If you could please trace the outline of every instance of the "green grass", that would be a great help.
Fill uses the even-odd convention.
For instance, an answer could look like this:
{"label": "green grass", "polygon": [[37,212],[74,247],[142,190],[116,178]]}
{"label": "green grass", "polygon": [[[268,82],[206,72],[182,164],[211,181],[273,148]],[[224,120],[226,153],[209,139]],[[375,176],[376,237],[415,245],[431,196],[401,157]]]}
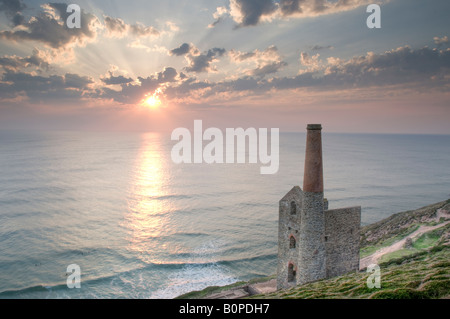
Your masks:
{"label": "green grass", "polygon": [[412,255],[418,251],[411,249],[400,249],[400,250],[387,254],[383,255],[379,260],[379,263],[385,263],[391,261],[389,260],[397,259]]}
{"label": "green grass", "polygon": [[[397,259],[405,257],[419,253],[422,250],[432,247],[437,244],[442,234],[443,229],[437,229],[423,234],[417,239],[413,243],[411,248],[404,248],[394,252],[385,255],[380,258],[379,263],[385,263],[391,261],[389,260]],[[447,228],[446,226],[442,228]]]}
{"label": "green grass", "polygon": [[363,258],[368,256],[372,254],[379,249],[389,246],[398,241],[404,238],[417,230],[420,226],[421,225],[415,224],[414,224],[404,230],[393,237],[382,240],[374,245],[369,245],[361,248],[360,251],[360,258]]}
{"label": "green grass", "polygon": [[437,234],[438,233],[431,231],[433,232],[426,233],[424,234],[415,241],[413,243],[413,248],[418,249],[425,249],[430,247],[436,244],[440,238],[441,236]]}
{"label": "green grass", "polygon": [[441,298],[450,295],[450,249],[446,246],[439,246],[429,251],[423,251],[414,255],[399,257],[395,263],[380,264],[381,270],[381,289],[374,288],[370,289],[367,285],[367,280],[370,274],[365,272],[357,272],[296,287],[289,290],[279,291],[269,294],[260,295],[249,297],[258,299],[269,298],[305,298],[309,299],[336,298],[346,298],[359,299],[363,298],[380,299],[428,299]]}
{"label": "green grass", "polygon": [[380,246],[367,246],[365,247],[360,249],[360,258],[363,258],[371,255],[377,251],[377,250],[381,248]]}

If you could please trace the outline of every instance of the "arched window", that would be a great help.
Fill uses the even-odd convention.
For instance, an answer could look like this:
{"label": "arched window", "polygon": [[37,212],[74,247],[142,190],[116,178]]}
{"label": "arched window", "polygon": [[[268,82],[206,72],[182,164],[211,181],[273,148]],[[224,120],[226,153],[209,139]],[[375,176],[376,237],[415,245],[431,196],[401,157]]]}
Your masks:
{"label": "arched window", "polygon": [[296,271],[294,265],[295,264],[289,263],[288,268],[288,282],[295,282],[296,278]]}
{"label": "arched window", "polygon": [[296,241],[295,237],[291,235],[289,239],[289,248],[292,249],[296,247]]}
{"label": "arched window", "polygon": [[291,215],[295,215],[297,212],[297,207],[295,202],[293,201],[292,200],[290,207],[290,213]]}

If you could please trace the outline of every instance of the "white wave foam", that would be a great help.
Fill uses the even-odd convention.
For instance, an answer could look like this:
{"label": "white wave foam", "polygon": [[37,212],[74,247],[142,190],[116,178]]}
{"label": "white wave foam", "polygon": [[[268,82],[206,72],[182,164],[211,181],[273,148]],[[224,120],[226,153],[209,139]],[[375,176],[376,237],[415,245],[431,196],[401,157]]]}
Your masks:
{"label": "white wave foam", "polygon": [[[168,276],[167,286],[152,292],[149,298],[154,299],[169,299],[193,291],[201,290],[209,286],[219,286],[228,285],[236,282],[239,280],[230,273],[224,266],[217,264],[217,252],[222,243],[217,242],[209,242],[195,249],[190,259],[186,261],[190,265],[186,265],[181,269]],[[207,264],[199,264],[199,262],[204,262],[206,259],[210,262]]]}

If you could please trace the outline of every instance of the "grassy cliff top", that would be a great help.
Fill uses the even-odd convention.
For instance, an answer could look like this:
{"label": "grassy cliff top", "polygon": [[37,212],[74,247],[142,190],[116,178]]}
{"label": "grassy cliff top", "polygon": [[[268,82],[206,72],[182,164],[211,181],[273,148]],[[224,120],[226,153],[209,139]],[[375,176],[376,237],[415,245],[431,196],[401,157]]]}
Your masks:
{"label": "grassy cliff top", "polygon": [[359,299],[421,299],[450,298],[450,248],[445,245],[438,245],[428,250],[405,257],[393,259],[386,263],[380,264],[380,288],[368,288],[367,282],[371,273],[363,272],[350,273],[345,275],[299,286],[289,289],[268,294],[251,296],[250,298],[266,299],[300,299],[309,298],[313,299],[322,298],[330,299],[337,298],[342,299],[346,298]]}

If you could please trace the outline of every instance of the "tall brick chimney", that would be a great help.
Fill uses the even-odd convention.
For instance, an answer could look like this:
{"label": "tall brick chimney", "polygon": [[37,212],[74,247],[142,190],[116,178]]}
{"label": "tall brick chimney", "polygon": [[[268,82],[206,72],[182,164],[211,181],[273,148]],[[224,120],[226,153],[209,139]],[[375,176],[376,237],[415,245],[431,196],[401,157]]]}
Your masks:
{"label": "tall brick chimney", "polygon": [[326,277],[326,251],[324,239],[325,229],[323,186],[322,144],[321,139],[321,134],[322,126],[319,124],[309,124],[307,128],[306,149],[304,170],[303,197],[300,228],[299,255],[299,273],[298,284],[301,284],[322,279]]}
{"label": "tall brick chimney", "polygon": [[323,183],[323,174],[322,153],[322,149],[321,132],[322,128],[321,124],[308,124],[307,129],[306,148],[304,170],[303,191],[308,192],[319,193],[324,191]]}

